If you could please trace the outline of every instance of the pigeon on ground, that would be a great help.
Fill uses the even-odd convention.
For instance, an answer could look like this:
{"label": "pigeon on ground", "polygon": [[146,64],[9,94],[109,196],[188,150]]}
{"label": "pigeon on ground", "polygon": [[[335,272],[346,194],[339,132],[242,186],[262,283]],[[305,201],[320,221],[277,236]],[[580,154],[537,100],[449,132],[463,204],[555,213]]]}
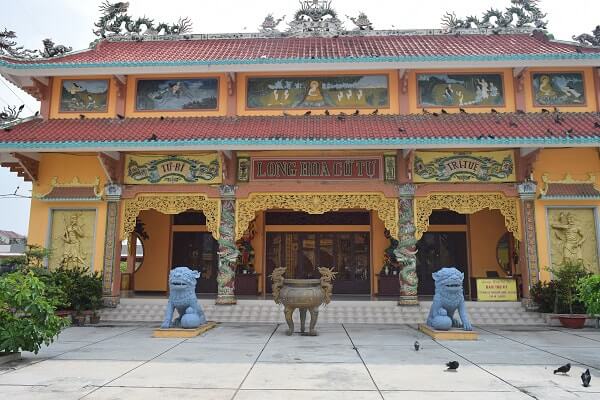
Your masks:
{"label": "pigeon on ground", "polygon": [[588,387],[590,384],[591,379],[591,375],[589,369],[585,369],[587,370],[581,374],[581,379],[584,387]]}
{"label": "pigeon on ground", "polygon": [[568,363],[564,365],[553,371],[555,375],[558,371],[559,372],[563,374],[567,374],[570,371],[571,365],[572,364]]}
{"label": "pigeon on ground", "polygon": [[420,347],[420,343],[417,341],[414,342],[414,347],[415,351],[419,351]]}
{"label": "pigeon on ground", "polygon": [[455,371],[457,370],[459,366],[459,362],[457,361],[451,361],[447,363],[446,364],[446,365],[450,371]]}

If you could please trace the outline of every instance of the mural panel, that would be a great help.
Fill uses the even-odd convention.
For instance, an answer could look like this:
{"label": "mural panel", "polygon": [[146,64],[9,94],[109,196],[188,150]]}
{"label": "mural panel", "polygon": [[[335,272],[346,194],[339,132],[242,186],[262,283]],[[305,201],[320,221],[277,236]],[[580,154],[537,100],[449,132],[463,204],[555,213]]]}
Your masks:
{"label": "mural panel", "polygon": [[501,74],[417,74],[417,86],[419,97],[419,106],[424,107],[466,107],[489,106],[504,106],[504,93],[503,78]]}
{"label": "mural panel", "polygon": [[77,209],[63,210],[55,209],[51,211],[50,234],[48,248],[52,250],[49,260],[49,268],[56,268],[61,266],[67,268],[71,268],[80,267],[93,269],[93,249],[95,237],[96,210],[90,209]]}
{"label": "mural panel", "polygon": [[60,112],[107,112],[109,80],[62,80],[61,85]]}
{"label": "mural panel", "polygon": [[561,265],[567,263],[572,263],[583,262],[586,267],[592,272],[599,273],[598,257],[597,226],[595,212],[595,208],[547,208],[547,220],[549,232],[550,261],[553,266]]}
{"label": "mural panel", "polygon": [[249,78],[247,82],[247,108],[251,109],[336,108],[372,108],[387,107],[389,103],[388,76],[384,75],[360,75],[358,76],[302,77],[283,77]]}
{"label": "mural panel", "polygon": [[203,79],[182,79],[160,80],[138,80],[136,91],[136,111],[178,111],[201,110],[215,110],[218,106],[218,78],[205,78]]}
{"label": "mural panel", "polygon": [[578,106],[585,105],[585,89],[583,73],[532,73],[533,96],[534,104],[538,106]]}

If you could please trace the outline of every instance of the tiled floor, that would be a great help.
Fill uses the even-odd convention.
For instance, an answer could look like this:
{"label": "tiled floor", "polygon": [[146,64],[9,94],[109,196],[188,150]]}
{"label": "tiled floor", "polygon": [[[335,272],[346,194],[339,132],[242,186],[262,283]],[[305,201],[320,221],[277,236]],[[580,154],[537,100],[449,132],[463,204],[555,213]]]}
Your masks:
{"label": "tiled floor", "polygon": [[[147,325],[69,328],[60,335],[57,341],[36,355],[25,353],[23,360],[0,366],[0,399],[213,399],[260,400],[392,399],[499,399],[600,399],[600,329],[587,329],[574,331],[557,328],[527,327],[477,326],[481,339],[475,342],[433,341],[409,325],[323,324],[318,326],[320,335],[316,337],[285,336],[285,326],[274,324],[246,324],[224,323],[200,337],[189,339],[151,339],[152,327]],[[592,371],[592,387],[582,387],[579,376],[586,367]],[[568,362],[572,364],[571,374],[565,376],[552,373],[553,369]],[[444,363],[456,359],[461,363],[457,372],[446,372]],[[415,352],[412,345],[416,339],[421,343],[421,351]]]}

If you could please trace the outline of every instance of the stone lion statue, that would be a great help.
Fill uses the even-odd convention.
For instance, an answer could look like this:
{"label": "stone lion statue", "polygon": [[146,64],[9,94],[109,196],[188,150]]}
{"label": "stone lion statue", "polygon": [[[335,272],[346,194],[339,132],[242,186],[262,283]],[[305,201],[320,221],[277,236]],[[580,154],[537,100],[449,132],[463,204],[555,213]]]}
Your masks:
{"label": "stone lion statue", "polygon": [[[169,299],[164,320],[161,326],[162,329],[173,328],[184,328],[189,329],[196,328],[207,322],[206,318],[202,309],[198,303],[195,290],[197,280],[200,276],[200,272],[192,270],[187,267],[178,267],[171,270],[169,277]],[[179,316],[173,321],[173,315],[176,308]]]}
{"label": "stone lion statue", "polygon": [[[467,331],[471,331],[472,327],[467,314],[463,292],[463,286],[464,274],[454,267],[445,267],[432,274],[435,284],[435,293],[430,311],[427,320],[427,325],[437,330],[449,330],[451,327],[462,328]],[[460,321],[454,318],[455,311],[459,311]]]}

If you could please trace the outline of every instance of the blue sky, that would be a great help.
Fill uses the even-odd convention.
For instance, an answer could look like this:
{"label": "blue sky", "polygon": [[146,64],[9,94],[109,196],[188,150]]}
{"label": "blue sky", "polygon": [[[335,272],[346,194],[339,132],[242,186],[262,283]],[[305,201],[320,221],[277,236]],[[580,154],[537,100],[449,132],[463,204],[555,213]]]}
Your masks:
{"label": "blue sky", "polygon": [[[0,17],[0,29],[6,28],[17,32],[19,44],[31,49],[40,49],[42,40],[49,37],[59,44],[71,46],[76,50],[85,49],[95,38],[92,31],[99,15],[98,8],[101,0],[33,0],[13,1],[3,0]],[[193,19],[193,33],[246,32],[256,32],[258,27],[268,13],[273,13],[275,19],[285,15],[288,22],[298,7],[297,0],[269,0],[253,1],[227,0],[211,1],[185,0],[130,0],[129,14],[135,17],[146,16],[152,18],[157,22],[174,22],[181,16]],[[509,0],[424,0],[413,2],[394,0],[334,0],[332,4],[347,27],[351,28],[351,22],[346,20],[345,15],[356,16],[362,11],[366,13],[377,29],[402,29],[439,28],[441,18],[445,11],[455,11],[457,16],[478,15],[491,7],[504,8],[510,4]],[[571,36],[592,30],[600,21],[600,0],[542,0],[540,7],[548,13],[549,29],[559,40],[570,40]],[[30,195],[31,185],[4,168],[0,168],[0,230],[12,230],[26,235],[29,213],[29,201],[25,199],[5,199],[1,195],[14,192],[17,187],[20,195]],[[8,105],[26,105],[23,115],[30,115],[39,109],[39,104],[24,92],[0,78],[0,109]],[[285,28],[284,21],[279,28]]]}

